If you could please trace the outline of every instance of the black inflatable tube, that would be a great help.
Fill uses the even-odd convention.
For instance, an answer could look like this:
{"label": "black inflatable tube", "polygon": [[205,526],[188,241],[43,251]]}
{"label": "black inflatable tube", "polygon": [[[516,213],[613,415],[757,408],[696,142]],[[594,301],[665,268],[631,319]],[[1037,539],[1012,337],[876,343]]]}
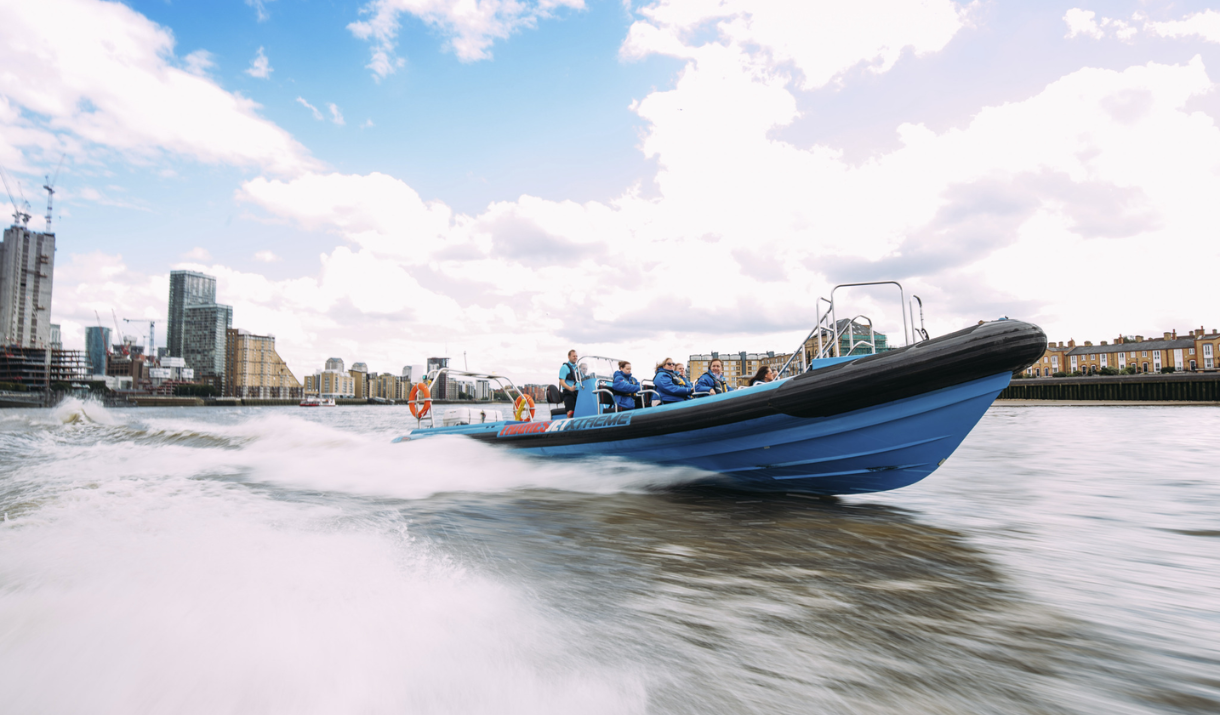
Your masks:
{"label": "black inflatable tube", "polygon": [[499,440],[496,432],[471,435],[475,438],[522,449],[636,439],[716,427],[779,414],[808,418],[828,417],[897,400],[1007,372],[1021,371],[1041,357],[1046,347],[1046,335],[1037,325],[1011,319],[980,324],[914,345],[824,367],[798,375],[774,390],[747,390],[731,399],[709,401],[697,400],[677,410],[658,412],[647,409],[632,412],[630,424],[600,429],[546,432]]}

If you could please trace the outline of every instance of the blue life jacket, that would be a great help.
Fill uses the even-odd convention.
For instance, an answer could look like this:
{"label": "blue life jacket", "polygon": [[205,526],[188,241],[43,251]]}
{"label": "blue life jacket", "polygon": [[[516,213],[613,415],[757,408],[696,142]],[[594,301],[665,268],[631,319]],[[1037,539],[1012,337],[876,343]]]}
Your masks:
{"label": "blue life jacket", "polygon": [[714,389],[720,394],[730,391],[734,388],[728,386],[723,376],[718,377],[709,371],[704,373],[697,381],[695,387],[695,392],[705,392],[709,393]]}
{"label": "blue life jacket", "polygon": [[620,409],[635,409],[635,395],[641,390],[640,381],[633,376],[627,376],[620,370],[614,373],[613,382],[610,388],[614,395],[614,400]]}
{"label": "blue life jacket", "polygon": [[653,380],[655,389],[662,403],[665,404],[682,401],[689,399],[694,390],[686,380],[675,372],[663,368],[658,370]]}

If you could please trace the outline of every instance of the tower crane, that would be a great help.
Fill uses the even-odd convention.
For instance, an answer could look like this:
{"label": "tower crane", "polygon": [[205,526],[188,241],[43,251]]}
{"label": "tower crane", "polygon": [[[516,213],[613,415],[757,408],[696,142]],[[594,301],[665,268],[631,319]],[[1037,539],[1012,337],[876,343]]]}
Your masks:
{"label": "tower crane", "polygon": [[[23,204],[18,204],[14,198],[6,177],[2,169],[0,169],[0,182],[2,182],[14,210],[13,216],[14,220],[14,226],[20,224],[27,225],[31,215],[26,211],[22,211],[22,205],[28,207],[28,202],[24,201],[24,197],[22,195]],[[20,184],[18,184],[19,194],[20,196]]]}
{"label": "tower crane", "polygon": [[148,323],[149,328],[148,333],[148,342],[146,348],[146,357],[150,359],[154,356],[155,334],[155,321],[144,319],[122,319],[129,323]]}
{"label": "tower crane", "polygon": [[48,192],[47,211],[44,230],[47,234],[52,233],[52,202],[54,191],[54,187],[63,163],[67,153],[61,154],[61,159],[55,171],[54,177],[47,176],[47,183],[41,187]]}

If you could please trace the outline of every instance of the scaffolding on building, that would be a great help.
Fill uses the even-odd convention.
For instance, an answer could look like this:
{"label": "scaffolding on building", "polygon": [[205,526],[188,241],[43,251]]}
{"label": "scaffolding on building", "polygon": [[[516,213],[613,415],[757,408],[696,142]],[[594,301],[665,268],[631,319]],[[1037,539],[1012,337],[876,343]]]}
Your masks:
{"label": "scaffolding on building", "polygon": [[88,366],[85,351],[11,346],[0,348],[0,381],[20,384],[33,389],[48,389],[53,384],[62,382],[67,383],[84,381],[88,380]]}

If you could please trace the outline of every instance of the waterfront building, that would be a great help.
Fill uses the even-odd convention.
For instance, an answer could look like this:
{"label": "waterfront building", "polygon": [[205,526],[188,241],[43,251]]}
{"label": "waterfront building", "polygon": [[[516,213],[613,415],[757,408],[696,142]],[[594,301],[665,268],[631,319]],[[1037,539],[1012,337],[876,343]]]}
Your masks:
{"label": "waterfront building", "polygon": [[1096,374],[1107,368],[1120,372],[1131,369],[1138,373],[1158,373],[1169,367],[1176,372],[1191,370],[1207,370],[1220,368],[1220,335],[1214,330],[1209,333],[1201,327],[1180,337],[1176,330],[1163,333],[1162,337],[1146,339],[1142,335],[1120,336],[1111,343],[1102,340],[1097,346],[1089,340],[1078,346],[1074,340],[1049,344],[1042,357],[1025,371],[1026,377],[1044,377],[1062,373]]}
{"label": "waterfront building", "polygon": [[723,364],[725,380],[731,386],[738,387],[747,385],[749,380],[764,362],[778,357],[774,351],[763,353],[749,353],[745,352],[731,353],[714,352],[707,354],[695,354],[688,357],[687,374],[692,380],[696,380],[707,371],[712,360],[719,359]]}
{"label": "waterfront building", "polygon": [[[225,395],[242,398],[275,399],[299,399],[303,393],[303,387],[276,351],[274,335],[255,335],[243,329],[231,329],[227,330],[225,345]],[[165,363],[174,358],[167,358],[162,361],[162,367],[170,367]]]}
{"label": "waterfront building", "polygon": [[188,366],[194,369],[197,381],[213,385],[220,393],[224,388],[227,333],[232,326],[232,308],[228,305],[213,304],[187,305],[184,311],[182,354],[174,357],[182,357]]}
{"label": "waterfront building", "polygon": [[214,304],[216,297],[216,278],[193,271],[171,271],[169,293],[167,340],[168,354],[173,357],[184,357],[186,337],[185,332],[186,310],[189,306]]}
{"label": "waterfront building", "polygon": [[1220,332],[1213,328],[1209,334],[1201,326],[1195,333],[1196,344],[1200,369],[1209,370],[1220,369]]}
{"label": "waterfront building", "polygon": [[63,350],[61,327],[59,324],[50,324],[50,330],[49,347],[53,350]]}
{"label": "waterfront building", "polygon": [[547,392],[550,385],[542,384],[526,384],[520,387],[522,393],[531,397],[537,403],[545,403],[547,400]]}
{"label": "waterfront building", "polygon": [[403,379],[399,376],[389,373],[382,373],[371,380],[370,396],[390,400],[407,400],[410,388],[410,382]]}
{"label": "waterfront building", "polygon": [[343,363],[341,359],[332,358],[326,361],[327,368],[310,375],[305,376],[304,393],[308,395],[316,395],[323,398],[355,399],[355,382],[350,374],[343,371]]}
{"label": "waterfront building", "polygon": [[475,390],[474,399],[481,401],[490,401],[492,393],[490,380],[476,380],[475,385]]}
{"label": "waterfront building", "polygon": [[[431,396],[436,399],[456,399],[456,391],[456,387],[453,380],[450,379],[448,372],[440,375],[430,386]],[[449,357],[430,357],[427,359],[426,374],[431,374],[433,371],[448,367]]]}
{"label": "waterfront building", "polygon": [[85,330],[86,344],[86,353],[90,375],[106,375],[106,362],[109,351],[111,335],[110,328],[98,326],[87,326]]}
{"label": "waterfront building", "polygon": [[50,320],[55,248],[55,234],[34,232],[23,225],[13,225],[4,230],[3,241],[0,245],[0,345],[51,349],[51,325]]}
{"label": "waterfront building", "polygon": [[[353,379],[354,389],[354,397],[357,399],[366,399],[372,396],[371,387],[371,383],[376,377],[375,373],[369,374],[366,363],[362,362],[354,362],[348,372]],[[336,357],[331,360],[338,360]]]}
{"label": "waterfront building", "polygon": [[426,371],[424,365],[407,365],[402,368],[402,378],[407,381],[413,383],[420,381],[426,376]]}
{"label": "waterfront building", "polygon": [[188,367],[193,369],[198,380],[214,386],[219,394],[225,389],[225,372],[227,331],[232,327],[232,310],[230,306],[216,303],[216,278],[193,271],[172,271],[170,277],[167,340],[168,356],[184,358]]}

